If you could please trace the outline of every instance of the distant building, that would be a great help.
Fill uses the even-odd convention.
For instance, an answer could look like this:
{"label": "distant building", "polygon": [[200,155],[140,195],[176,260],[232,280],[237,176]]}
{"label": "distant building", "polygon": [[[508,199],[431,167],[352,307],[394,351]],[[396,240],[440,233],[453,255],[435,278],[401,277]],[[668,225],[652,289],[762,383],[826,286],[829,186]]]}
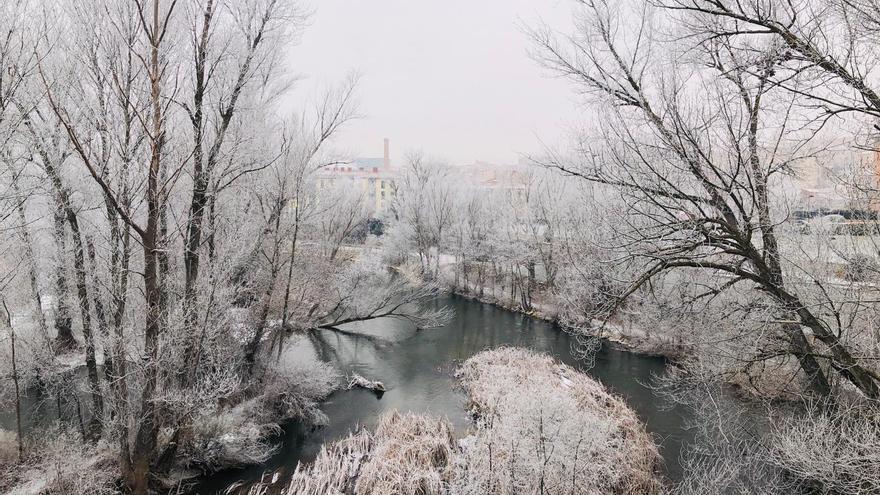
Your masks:
{"label": "distant building", "polygon": [[481,161],[477,161],[472,164],[460,167],[459,171],[470,184],[481,189],[487,190],[506,197],[512,205],[524,205],[527,200],[529,177],[526,166],[518,165],[499,165]]}
{"label": "distant building", "polygon": [[355,158],[352,162],[327,166],[318,173],[318,188],[341,186],[350,187],[353,193],[363,193],[367,198],[369,204],[376,215],[386,212],[390,208],[396,189],[399,178],[399,173],[397,169],[392,167],[390,156],[390,141],[386,138],[384,142],[384,156],[380,158]]}
{"label": "distant building", "polygon": [[876,151],[854,149],[846,151],[828,152],[819,157],[814,157],[800,162],[794,169],[800,188],[798,209],[815,211],[830,210],[844,211],[849,210],[867,210],[880,211],[880,154]]}

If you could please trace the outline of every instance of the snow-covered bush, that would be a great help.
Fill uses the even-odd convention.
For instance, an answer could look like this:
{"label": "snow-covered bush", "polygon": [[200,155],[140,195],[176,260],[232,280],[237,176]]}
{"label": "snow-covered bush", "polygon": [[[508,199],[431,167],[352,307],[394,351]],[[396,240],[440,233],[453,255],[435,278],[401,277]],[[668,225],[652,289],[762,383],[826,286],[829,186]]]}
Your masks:
{"label": "snow-covered bush", "polygon": [[356,493],[382,495],[426,495],[443,493],[451,476],[451,465],[454,454],[452,428],[446,420],[422,415],[393,412],[384,416],[377,426],[369,458],[360,471],[356,486]]}
{"label": "snow-covered bush", "polygon": [[191,441],[186,448],[185,457],[191,465],[210,471],[236,466],[259,464],[266,461],[276,450],[274,438],[280,432],[282,423],[291,420],[300,420],[314,424],[324,424],[327,419],[319,407],[321,401],[337,388],[340,382],[339,373],[330,365],[319,362],[298,360],[292,352],[286,352],[277,363],[264,371],[260,386],[255,395],[227,409],[211,408],[202,411],[193,422]]}
{"label": "snow-covered bush", "polygon": [[403,223],[392,223],[390,227],[386,228],[385,232],[382,238],[380,253],[381,260],[386,266],[397,267],[405,265],[410,259],[409,245],[408,241],[413,235],[409,226]]}
{"label": "snow-covered bush", "polygon": [[780,493],[792,493],[805,488],[821,493],[860,494],[880,494],[880,418],[874,409],[856,406],[839,406],[836,410],[812,412],[790,417],[776,423],[776,427],[770,436],[767,462],[782,472],[785,483]]}
{"label": "snow-covered bush", "polygon": [[287,351],[277,363],[265,371],[263,390],[258,398],[266,409],[271,411],[281,420],[299,418],[314,424],[326,424],[326,418],[319,408],[319,403],[340,386],[340,375],[332,365],[317,361],[297,359],[293,352]]}
{"label": "snow-covered bush", "polygon": [[783,495],[798,494],[880,494],[880,416],[874,405],[852,396],[839,396],[835,402],[790,402],[771,408],[765,403],[745,402],[737,399],[717,385],[702,383],[702,391],[686,383],[687,389],[674,390],[671,398],[690,407],[690,429],[695,438],[682,457],[684,476],[672,491],[677,495],[701,495],[706,493]]}
{"label": "snow-covered bush", "polygon": [[252,399],[223,412],[206,412],[197,417],[192,426],[192,440],[188,443],[184,456],[189,464],[209,472],[231,467],[258,464],[266,461],[276,450],[273,439],[280,431],[279,425],[270,419],[258,400]]}
{"label": "snow-covered bush", "polygon": [[118,468],[115,462],[116,454],[106,443],[100,441],[97,445],[84,443],[79,432],[57,428],[53,428],[39,433],[40,443],[29,446],[25,462],[3,476],[3,469],[0,465],[0,492],[21,495],[114,495],[119,493],[116,485],[118,477]]}
{"label": "snow-covered bush", "polygon": [[469,397],[471,410],[477,421],[477,431],[463,441],[463,453],[457,462],[453,493],[467,495],[530,493],[557,494],[658,494],[661,488],[658,476],[660,458],[655,444],[634,412],[619,398],[608,393],[600,383],[548,356],[517,348],[501,348],[480,353],[464,363],[457,373]]}
{"label": "snow-covered bush", "polygon": [[[446,420],[412,413],[401,414],[395,411],[387,414],[381,418],[374,432],[364,430],[324,447],[313,464],[308,467],[298,465],[289,484],[281,491],[285,495],[349,493],[355,495],[438,495],[447,493],[455,451],[451,427]],[[254,486],[249,493],[255,495],[267,493],[267,485]]]}

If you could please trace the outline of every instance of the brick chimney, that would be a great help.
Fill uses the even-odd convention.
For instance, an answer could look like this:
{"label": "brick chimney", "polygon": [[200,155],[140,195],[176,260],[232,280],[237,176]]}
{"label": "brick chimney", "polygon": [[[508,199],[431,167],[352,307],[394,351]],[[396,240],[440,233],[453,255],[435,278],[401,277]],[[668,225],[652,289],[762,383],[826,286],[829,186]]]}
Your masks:
{"label": "brick chimney", "polygon": [[384,138],[384,160],[383,164],[386,169],[390,168],[390,142],[388,138]]}

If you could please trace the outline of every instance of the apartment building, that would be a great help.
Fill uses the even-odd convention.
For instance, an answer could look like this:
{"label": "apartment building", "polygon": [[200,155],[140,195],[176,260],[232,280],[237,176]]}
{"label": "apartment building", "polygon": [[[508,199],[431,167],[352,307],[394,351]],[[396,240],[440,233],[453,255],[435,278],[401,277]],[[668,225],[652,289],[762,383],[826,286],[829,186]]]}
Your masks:
{"label": "apartment building", "polygon": [[337,164],[326,167],[318,173],[318,189],[328,187],[341,187],[350,188],[352,194],[364,194],[370,206],[377,216],[389,210],[394,196],[399,178],[399,172],[396,168],[392,167],[390,155],[390,141],[386,138],[384,142],[384,155],[380,158],[356,158],[348,163]]}

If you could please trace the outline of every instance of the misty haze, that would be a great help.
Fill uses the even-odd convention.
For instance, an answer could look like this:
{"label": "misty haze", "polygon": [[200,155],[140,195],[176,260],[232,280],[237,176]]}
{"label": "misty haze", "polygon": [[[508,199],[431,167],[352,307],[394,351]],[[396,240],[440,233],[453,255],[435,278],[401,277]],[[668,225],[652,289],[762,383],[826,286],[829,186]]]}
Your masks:
{"label": "misty haze", "polygon": [[880,0],[57,0],[6,0],[0,4],[0,442],[0,493],[20,495],[526,495],[880,494],[880,64]]}

